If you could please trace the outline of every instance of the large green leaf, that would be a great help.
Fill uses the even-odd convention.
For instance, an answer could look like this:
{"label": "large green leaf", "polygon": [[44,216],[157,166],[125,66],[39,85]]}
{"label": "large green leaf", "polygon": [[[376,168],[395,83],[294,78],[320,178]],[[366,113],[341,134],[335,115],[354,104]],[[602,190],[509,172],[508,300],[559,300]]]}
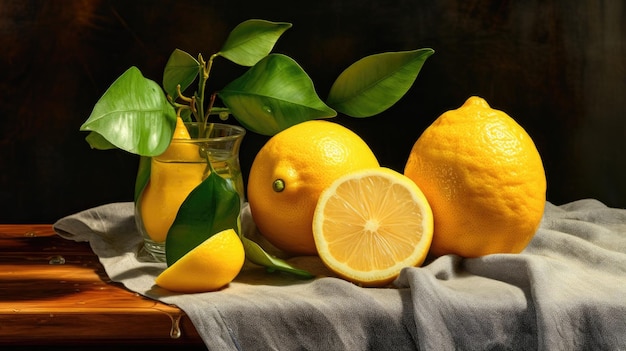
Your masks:
{"label": "large green leaf", "polygon": [[243,22],[234,28],[229,35],[220,51],[217,54],[237,64],[244,66],[252,66],[270,53],[277,41],[284,32],[293,25],[289,23],[279,22],[272,22],[264,20],[252,19]]}
{"label": "large green leaf", "polygon": [[212,173],[191,192],[182,204],[173,223],[168,232],[166,239],[166,262],[169,267],[188,252],[213,235],[223,230],[232,229],[239,231],[240,198],[232,184],[214,172]]}
{"label": "large green leaf", "polygon": [[132,66],[112,84],[96,104],[90,116],[79,129],[83,131],[90,131],[98,134],[116,147],[126,151],[144,156],[153,156],[161,154],[168,146],[172,137],[176,121],[176,115],[174,109],[168,102],[161,88],[153,81],[143,77],[138,68]]}
{"label": "large green leaf", "polygon": [[195,80],[199,73],[201,68],[201,64],[196,59],[186,52],[176,48],[170,56],[165,67],[163,77],[163,87],[167,94],[171,96],[175,101],[177,97],[177,85],[179,85],[182,92]]}
{"label": "large green leaf", "polygon": [[328,105],[340,112],[353,117],[368,117],[381,113],[390,107],[406,94],[413,84],[426,59],[433,54],[434,50],[426,48],[410,51],[384,53],[368,56],[354,63],[341,73],[331,88],[327,101]]}
{"label": "large green leaf", "polygon": [[217,94],[229,109],[234,117],[247,129],[260,134],[273,135],[293,125],[310,119],[334,117],[336,112],[325,104],[318,96],[310,78],[302,68],[292,59],[287,56],[279,54],[271,54],[260,61],[240,77],[229,84]]}
{"label": "large green leaf", "polygon": [[151,157],[141,156],[139,162],[137,174],[135,182],[134,197],[135,204],[137,203],[143,190],[148,183],[150,178],[151,170]]}

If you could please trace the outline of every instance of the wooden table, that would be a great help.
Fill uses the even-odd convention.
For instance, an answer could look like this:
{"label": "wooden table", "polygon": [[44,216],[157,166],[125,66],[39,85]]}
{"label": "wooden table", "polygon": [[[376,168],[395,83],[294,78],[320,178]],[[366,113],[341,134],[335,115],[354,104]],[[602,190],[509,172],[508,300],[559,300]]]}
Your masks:
{"label": "wooden table", "polygon": [[89,350],[131,347],[152,344],[178,346],[185,345],[184,349],[206,349],[189,318],[180,309],[141,296],[110,280],[88,243],[79,243],[64,239],[55,234],[51,225],[0,225],[0,350],[7,350],[13,347],[28,345],[49,349],[54,345],[64,349],[89,345]]}

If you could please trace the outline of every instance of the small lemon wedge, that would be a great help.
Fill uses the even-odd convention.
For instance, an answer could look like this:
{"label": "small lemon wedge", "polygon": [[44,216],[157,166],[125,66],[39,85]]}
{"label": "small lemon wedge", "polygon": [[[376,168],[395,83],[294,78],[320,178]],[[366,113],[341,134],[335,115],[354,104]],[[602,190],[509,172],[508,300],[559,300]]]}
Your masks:
{"label": "small lemon wedge", "polygon": [[239,273],[244,263],[245,257],[244,247],[237,233],[232,229],[228,229],[215,234],[190,251],[161,273],[155,280],[156,284],[170,291],[186,293],[193,293],[215,291],[229,284]]}

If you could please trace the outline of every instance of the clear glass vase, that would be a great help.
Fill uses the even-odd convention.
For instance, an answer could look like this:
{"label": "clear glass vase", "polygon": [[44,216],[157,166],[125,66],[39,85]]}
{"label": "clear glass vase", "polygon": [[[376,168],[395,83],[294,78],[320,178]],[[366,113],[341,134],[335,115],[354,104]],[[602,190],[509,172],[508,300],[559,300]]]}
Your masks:
{"label": "clear glass vase", "polygon": [[199,128],[199,123],[185,123],[192,139],[173,139],[169,149],[161,155],[151,158],[150,178],[138,200],[135,207],[135,218],[138,229],[144,239],[144,246],[140,255],[142,259],[160,262],[165,262],[165,242],[167,233],[177,214],[179,207],[191,191],[211,173],[207,163],[207,155],[215,172],[231,183],[239,194],[242,204],[245,200],[244,195],[244,186],[239,161],[239,150],[246,130],[238,126],[216,123],[209,123],[203,128]]}

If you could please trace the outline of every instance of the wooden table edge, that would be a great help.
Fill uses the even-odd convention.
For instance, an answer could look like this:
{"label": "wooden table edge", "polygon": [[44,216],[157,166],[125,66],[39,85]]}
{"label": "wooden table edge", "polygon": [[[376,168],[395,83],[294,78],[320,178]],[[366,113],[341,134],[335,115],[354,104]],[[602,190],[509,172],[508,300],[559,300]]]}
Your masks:
{"label": "wooden table edge", "polygon": [[[122,306],[116,306],[116,300],[111,307],[80,306],[81,292],[76,292],[76,305],[68,305],[66,296],[61,306],[55,306],[55,297],[29,300],[11,288],[12,279],[19,279],[19,272],[9,272],[13,275],[5,274],[0,287],[0,345],[34,345],[63,344],[67,345],[90,344],[135,344],[139,345],[160,344],[204,344],[188,316],[176,306],[168,305],[133,292],[103,276],[104,270],[96,256],[86,243],[78,243],[68,240],[60,241],[51,224],[0,224],[0,267],[15,267],[14,260],[25,254],[32,243],[39,243],[54,240],[68,246],[62,254],[82,260],[86,257],[91,265],[98,265],[102,271],[99,275],[93,274],[92,283],[99,285],[104,294],[124,296]],[[56,252],[31,252],[34,257],[45,259]],[[45,282],[35,282],[33,289],[40,289]],[[23,265],[24,273],[33,267],[28,263]],[[13,250],[12,245],[21,245],[19,250]],[[66,267],[62,269],[72,271],[72,267]],[[177,327],[181,335],[177,337]],[[98,292],[91,291],[90,296]],[[37,267],[45,267],[39,263]],[[106,302],[107,295],[102,300]]]}

